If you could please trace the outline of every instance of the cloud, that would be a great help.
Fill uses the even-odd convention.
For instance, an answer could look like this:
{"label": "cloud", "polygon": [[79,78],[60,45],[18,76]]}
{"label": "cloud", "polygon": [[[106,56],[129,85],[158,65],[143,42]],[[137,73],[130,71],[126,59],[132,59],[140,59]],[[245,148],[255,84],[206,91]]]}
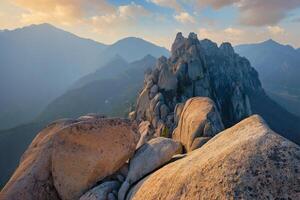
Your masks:
{"label": "cloud", "polygon": [[153,3],[157,5],[162,7],[166,7],[171,8],[177,11],[178,12],[182,11],[182,7],[181,6],[177,1],[178,0],[148,0],[148,1]]}
{"label": "cloud", "polygon": [[122,6],[119,6],[118,10],[119,12],[120,17],[129,18],[134,18],[143,16],[147,16],[151,13],[143,7],[144,6],[138,5],[132,2],[131,4]]}
{"label": "cloud", "polygon": [[116,10],[117,11],[113,12],[103,15],[98,15],[91,17],[91,19],[94,25],[99,25],[101,28],[106,29],[110,27],[110,29],[114,28],[118,28],[115,26],[126,27],[129,23],[134,22],[135,22],[140,19],[141,19],[141,17],[149,16],[151,13],[142,6],[134,3],[131,3],[131,4],[119,6]]}
{"label": "cloud", "polygon": [[194,17],[189,14],[190,13],[185,12],[181,12],[173,17],[175,18],[175,19],[180,22],[185,24],[186,23],[195,23],[195,21]]}
{"label": "cloud", "polygon": [[277,35],[286,33],[284,32],[286,31],[282,28],[278,26],[268,26],[267,29],[272,35]]}
{"label": "cloud", "polygon": [[226,6],[233,5],[238,8],[240,13],[239,18],[239,22],[244,25],[255,26],[275,25],[287,16],[290,11],[300,7],[300,0],[196,0],[196,3],[201,7],[206,6],[210,6],[216,10],[222,8]]}
{"label": "cloud", "polygon": [[216,29],[200,28],[198,31],[199,38],[203,38],[201,39],[207,38],[219,43],[226,41],[232,42],[233,44],[240,43],[245,39],[246,32],[240,29],[229,27],[228,28],[222,29]]}
{"label": "cloud", "polygon": [[263,0],[265,1],[259,0],[243,0],[240,5],[239,8],[241,12],[240,22],[243,24],[248,25],[255,26],[274,25],[278,23],[287,16],[288,12],[299,7],[300,7],[300,1],[298,0],[291,0],[287,1],[277,0]]}
{"label": "cloud", "polygon": [[149,17],[154,15],[142,6],[132,2],[131,4],[118,6],[115,11],[104,15],[99,15],[93,16],[86,20],[85,24],[91,24],[92,30],[94,35],[96,35],[101,38],[102,41],[111,41],[125,37],[135,35],[141,31],[140,23],[144,17]]}
{"label": "cloud", "polygon": [[58,25],[73,27],[80,26],[90,26],[90,29],[94,32],[100,33],[117,32],[117,31],[122,32],[132,26],[142,17],[150,15],[150,12],[144,8],[144,7],[133,2],[129,4],[117,6],[110,4],[105,0],[88,0],[90,1],[82,0],[39,0],[37,3],[37,0],[13,0],[14,5],[24,10],[24,12],[20,14],[20,20],[22,24],[42,23],[44,22],[51,23]]}
{"label": "cloud", "polygon": [[224,32],[227,34],[229,34],[233,36],[239,36],[243,34],[245,32],[242,30],[238,29],[229,27],[229,28],[224,29]]}
{"label": "cloud", "polygon": [[98,13],[103,14],[115,11],[115,8],[104,0],[92,0],[88,1],[82,0],[41,0],[37,2],[36,0],[13,0],[13,3],[17,6],[27,11],[21,15],[21,20],[25,23],[37,23],[45,21],[63,24],[71,24],[80,21],[88,15],[92,13]]}
{"label": "cloud", "polygon": [[219,9],[226,6],[231,5],[240,1],[241,0],[198,0],[195,2],[199,5],[198,6],[202,7],[209,6],[213,7],[215,9]]}
{"label": "cloud", "polygon": [[[154,14],[139,4],[132,2],[128,4],[110,4],[108,0],[8,0],[12,6],[18,9],[18,18],[15,23],[19,26],[23,26],[31,24],[37,24],[47,22],[65,30],[70,31],[81,36],[96,39],[103,42],[110,43],[115,41],[123,37],[131,36],[140,34],[144,31],[141,22],[149,20]],[[0,18],[0,24],[3,24],[2,20]],[[154,16],[152,21],[157,20]]]}

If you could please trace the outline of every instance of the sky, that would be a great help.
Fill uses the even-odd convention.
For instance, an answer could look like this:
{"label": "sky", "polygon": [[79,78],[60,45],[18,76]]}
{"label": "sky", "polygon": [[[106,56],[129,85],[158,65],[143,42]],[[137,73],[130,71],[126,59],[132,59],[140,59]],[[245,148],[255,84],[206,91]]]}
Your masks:
{"label": "sky", "polygon": [[300,48],[300,0],[134,0],[33,0],[0,0],[0,29],[14,29],[32,24],[49,23],[57,27],[73,33],[81,37],[90,38],[103,43],[109,44],[113,43],[122,38],[132,36],[139,37],[170,49],[173,40],[177,32],[182,32],[185,36],[190,32],[196,32],[199,39],[208,38],[220,44],[222,41],[230,42],[234,45],[245,43],[254,43],[263,41],[271,38],[283,44],[290,44],[296,48]]}

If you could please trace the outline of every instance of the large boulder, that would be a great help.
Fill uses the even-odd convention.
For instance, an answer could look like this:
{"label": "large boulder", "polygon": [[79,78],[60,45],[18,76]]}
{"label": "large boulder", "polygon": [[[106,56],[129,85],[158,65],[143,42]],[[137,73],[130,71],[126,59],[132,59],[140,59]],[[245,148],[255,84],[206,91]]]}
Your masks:
{"label": "large boulder", "polygon": [[25,200],[56,200],[60,199],[58,194],[53,184],[53,179],[51,171],[51,158],[53,146],[53,136],[60,130],[64,127],[78,121],[68,120],[66,119],[57,121],[50,124],[37,135],[21,158],[20,163],[13,175],[3,189],[0,195],[0,199],[11,200],[16,200],[20,199]]}
{"label": "large boulder", "polygon": [[185,104],[181,112],[180,117],[177,128],[173,131],[173,139],[181,142],[184,146],[187,152],[191,151],[201,146],[200,144],[204,144],[205,140],[201,139],[202,137],[207,138],[211,137],[222,131],[224,128],[222,121],[213,101],[206,97],[195,97],[189,99]]}
{"label": "large boulder", "polygon": [[201,199],[300,199],[300,147],[294,143],[280,136],[271,130],[259,116],[255,115],[244,120],[232,127],[220,133],[200,148],[192,152],[186,157],[165,166],[141,181],[134,187],[129,194],[127,199],[137,200],[142,199],[153,200],[160,199],[169,200],[184,199],[188,200]]}
{"label": "large boulder", "polygon": [[133,155],[139,138],[136,125],[129,120],[121,119],[110,119],[89,115],[76,120],[59,120],[49,125],[37,135],[22,157],[20,164],[11,178],[1,192],[0,199],[11,200],[16,200],[20,199],[27,200],[55,200],[61,199],[65,200],[72,199],[77,199],[92,186],[105,177],[111,175],[124,165],[129,158]]}
{"label": "large boulder", "polygon": [[135,183],[149,173],[165,164],[172,159],[175,154],[180,154],[182,150],[180,143],[168,138],[158,137],[153,139],[146,143],[138,149],[134,156],[130,161],[129,167],[129,171],[125,181],[122,185],[119,191],[118,196],[118,200],[124,200],[126,193],[129,188],[131,184]]}
{"label": "large boulder", "polygon": [[107,176],[111,175],[124,165],[127,160],[133,155],[140,135],[137,132],[137,128],[131,121],[122,119],[103,119],[97,119],[89,121],[84,121],[70,125],[59,131],[55,136],[52,155],[52,172],[54,184],[55,187],[62,199],[67,200],[77,199],[88,189]]}

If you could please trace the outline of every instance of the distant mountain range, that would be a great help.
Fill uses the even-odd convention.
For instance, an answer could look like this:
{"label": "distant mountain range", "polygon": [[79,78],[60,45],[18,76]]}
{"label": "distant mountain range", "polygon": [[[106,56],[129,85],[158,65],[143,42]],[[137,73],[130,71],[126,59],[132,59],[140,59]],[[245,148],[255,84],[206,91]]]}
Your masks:
{"label": "distant mountain range", "polygon": [[300,49],[295,49],[289,45],[283,45],[273,40],[268,40],[261,43],[253,44],[249,44],[239,45],[234,48],[239,54],[248,58],[251,63],[256,69],[259,73],[260,78],[265,89],[270,97],[286,108],[289,111],[300,116]]}
{"label": "distant mountain range", "polygon": [[109,116],[127,117],[130,107],[132,107],[135,102],[136,97],[139,91],[142,87],[144,75],[146,71],[154,66],[156,61],[155,57],[148,55],[143,58],[143,59],[129,63],[119,56],[116,57],[107,64],[96,71],[85,76],[75,83],[73,89],[69,90],[49,104],[43,112],[35,120],[47,122],[62,118],[75,118],[88,113],[97,113]]}
{"label": "distant mountain range", "polygon": [[116,56],[109,62],[98,69],[94,72],[86,75],[73,84],[71,88],[62,95],[58,97],[54,100],[37,116],[33,122],[15,127],[11,129],[0,131],[0,170],[2,174],[0,177],[0,186],[5,183],[19,162],[19,158],[37,133],[51,121],[62,118],[75,118],[88,113],[94,113],[98,112],[110,116],[114,116],[125,117],[135,100],[138,93],[143,84],[144,74],[147,69],[153,67],[156,61],[153,56],[147,55],[143,59],[129,63],[120,56]]}
{"label": "distant mountain range", "polygon": [[149,54],[156,57],[162,55],[168,55],[169,53],[167,49],[160,47],[141,39],[132,37],[122,39],[111,45],[107,45],[87,39],[81,38],[75,35],[57,28],[49,24],[43,24],[39,25],[34,25],[10,31],[6,30],[0,32],[0,91],[1,95],[0,102],[0,129],[6,129],[32,120],[53,100],[64,93],[73,83],[81,77],[94,71],[117,55],[122,56],[126,61],[130,62],[140,59]]}

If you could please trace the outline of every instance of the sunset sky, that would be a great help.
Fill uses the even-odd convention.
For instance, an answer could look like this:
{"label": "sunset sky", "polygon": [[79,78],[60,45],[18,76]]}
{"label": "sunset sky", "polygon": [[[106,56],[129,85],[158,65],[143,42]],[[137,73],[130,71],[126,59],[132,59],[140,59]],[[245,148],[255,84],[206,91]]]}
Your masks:
{"label": "sunset sky", "polygon": [[300,0],[148,0],[130,1],[124,0],[120,1],[114,0],[0,0],[0,29],[12,29],[32,24],[49,23],[83,37],[90,38],[100,42],[110,44],[121,38],[129,36],[141,37],[162,46],[169,48],[175,36],[176,32],[180,31],[186,34],[193,32],[197,33],[199,38],[209,38],[219,43],[223,41],[228,41],[234,44],[259,42],[271,38],[285,44],[289,44],[297,48],[300,48]]}

